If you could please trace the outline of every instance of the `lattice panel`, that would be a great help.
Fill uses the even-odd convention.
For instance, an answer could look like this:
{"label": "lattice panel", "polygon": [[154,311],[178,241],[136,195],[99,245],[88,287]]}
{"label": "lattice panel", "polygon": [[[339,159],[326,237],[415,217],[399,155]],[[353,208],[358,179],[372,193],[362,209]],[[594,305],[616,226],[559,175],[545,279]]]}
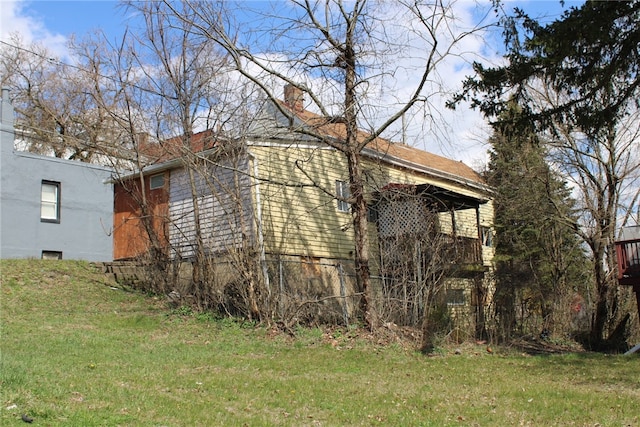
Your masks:
{"label": "lattice panel", "polygon": [[388,237],[422,233],[427,231],[429,221],[432,221],[432,216],[422,200],[408,198],[399,200],[381,202],[378,208],[378,219],[379,235],[382,237]]}

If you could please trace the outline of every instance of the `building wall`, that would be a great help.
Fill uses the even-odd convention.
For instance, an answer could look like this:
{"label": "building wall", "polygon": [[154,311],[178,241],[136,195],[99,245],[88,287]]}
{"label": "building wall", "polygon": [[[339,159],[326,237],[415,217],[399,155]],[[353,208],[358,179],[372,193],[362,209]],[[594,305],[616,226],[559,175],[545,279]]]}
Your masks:
{"label": "building wall", "polygon": [[[195,209],[192,194],[191,178],[196,191],[202,241],[206,253],[217,253],[240,247],[244,244],[255,244],[256,228],[253,213],[251,178],[247,170],[249,162],[246,156],[235,153],[219,156],[214,153],[203,164],[193,168],[193,175],[178,162],[162,172],[145,174],[145,194],[154,231],[171,258],[189,258],[195,255],[196,242]],[[131,177],[115,185],[114,234],[114,259],[126,259],[135,258],[147,253],[150,246],[149,237],[142,220],[140,182],[138,177]],[[164,188],[150,189],[151,176],[164,175]]]}
{"label": "building wall", "polygon": [[259,161],[259,188],[264,231],[266,252],[279,254],[312,257],[347,259],[353,258],[353,231],[351,225],[351,213],[338,211],[337,202],[330,194],[335,192],[335,181],[348,181],[346,160],[334,151],[304,146],[277,146],[252,146],[251,151]]}
{"label": "building wall", "polygon": [[[301,144],[295,145],[256,144],[250,148],[259,160],[260,188],[263,221],[265,229],[265,243],[267,252],[290,255],[335,259],[353,259],[354,236],[351,224],[351,212],[339,212],[336,199],[331,196],[335,191],[336,181],[348,181],[348,168],[344,156],[334,150]],[[416,172],[366,159],[363,163],[365,173],[367,197],[390,183],[431,184],[469,196],[480,196],[475,191]],[[455,212],[455,222],[458,235],[466,237],[481,238],[475,208]],[[488,203],[480,206],[480,226],[491,227],[493,214],[491,205]],[[370,222],[371,258],[374,264],[378,255],[376,224]],[[450,232],[453,224],[450,213],[442,213],[439,220],[444,232]],[[483,247],[483,260],[488,266],[493,254],[492,249]]]}
{"label": "building wall", "polygon": [[[14,151],[13,111],[10,105],[7,91],[3,90],[2,105],[2,125],[0,143],[0,258],[42,258],[42,251],[61,252],[64,259],[77,259],[95,261],[108,261],[112,259],[112,240],[110,235],[112,222],[113,190],[111,185],[105,183],[111,176],[111,169],[88,164]],[[41,187],[43,179],[60,183],[60,223],[41,222]]]}
{"label": "building wall", "polygon": [[[147,253],[150,247],[149,240],[149,235],[142,222],[142,211],[140,204],[142,194],[140,190],[140,180],[132,179],[125,182],[117,182],[114,187],[114,204],[113,223],[114,259],[126,259],[135,258]],[[167,234],[170,172],[166,171],[161,174],[164,178],[164,186],[160,188],[150,189],[150,177],[145,178],[145,195],[151,217],[151,225],[161,244],[166,247],[168,243]]]}
{"label": "building wall", "polygon": [[[247,170],[249,162],[245,155],[233,155],[216,159],[213,155],[207,163],[193,169],[193,185],[196,192],[201,236],[205,251],[209,253],[217,253],[239,248],[244,244],[254,244],[255,231],[251,193],[252,186]],[[169,237],[172,256],[187,258],[195,254],[196,242],[195,209],[192,194],[192,185],[188,170],[181,168],[172,170],[171,176],[169,200]]]}

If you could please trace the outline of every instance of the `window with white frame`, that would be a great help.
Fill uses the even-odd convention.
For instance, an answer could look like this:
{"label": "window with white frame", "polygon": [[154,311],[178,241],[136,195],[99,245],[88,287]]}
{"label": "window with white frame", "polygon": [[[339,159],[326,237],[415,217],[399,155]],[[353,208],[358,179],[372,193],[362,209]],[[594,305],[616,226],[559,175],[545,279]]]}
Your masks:
{"label": "window with white frame", "polygon": [[465,296],[463,288],[448,288],[446,291],[446,301],[448,305],[465,305]]}
{"label": "window with white frame", "polygon": [[350,197],[349,184],[348,182],[336,180],[337,209],[341,212],[350,212],[350,204],[344,200],[348,199]]}
{"label": "window with white frame", "polygon": [[44,222],[60,223],[60,184],[59,182],[43,180],[41,184],[41,221]]}

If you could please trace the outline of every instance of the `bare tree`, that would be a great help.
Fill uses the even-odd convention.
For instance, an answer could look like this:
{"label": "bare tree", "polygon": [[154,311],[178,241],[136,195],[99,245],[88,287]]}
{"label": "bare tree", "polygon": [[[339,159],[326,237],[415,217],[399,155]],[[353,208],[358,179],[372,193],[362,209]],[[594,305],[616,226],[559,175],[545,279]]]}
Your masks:
{"label": "bare tree", "polygon": [[[227,60],[208,39],[198,36],[186,21],[175,19],[162,2],[131,2],[126,5],[140,14],[145,22],[144,30],[138,34],[131,33],[120,51],[118,62],[123,64],[122,85],[126,100],[137,103],[133,110],[146,111],[145,116],[154,135],[155,144],[137,145],[135,169],[139,171],[139,179],[132,189],[139,204],[144,228],[149,237],[152,264],[160,274],[166,272],[172,258],[177,269],[190,265],[191,279],[187,285],[178,280],[171,284],[186,303],[192,303],[202,310],[213,308],[222,302],[216,284],[214,257],[225,252],[241,276],[246,289],[239,286],[236,290],[246,292],[245,305],[240,311],[249,318],[261,320],[264,312],[258,301],[260,282],[250,242],[244,202],[239,193],[249,175],[238,143],[224,131],[227,121],[237,125],[240,133],[242,128],[239,107],[245,100],[236,96],[245,92],[226,88],[233,83],[227,76]],[[164,224],[173,231],[159,236],[152,204],[147,200],[144,169],[147,164],[170,159],[180,160],[180,168],[171,174],[171,186],[178,194],[183,186],[189,195],[181,210],[171,207]],[[215,232],[219,229],[232,230],[231,241],[225,241],[226,235]],[[132,126],[130,135],[137,135],[136,130]],[[122,180],[122,185],[128,185],[131,180]]]}
{"label": "bare tree", "polygon": [[[552,161],[563,173],[573,185],[578,197],[579,221],[573,223],[575,230],[587,245],[591,253],[592,267],[595,286],[595,312],[592,327],[591,339],[594,344],[598,344],[606,333],[611,334],[617,328],[620,321],[627,322],[629,316],[624,316],[626,303],[631,299],[617,284],[617,265],[614,244],[618,227],[633,213],[640,192],[638,184],[640,177],[640,159],[637,148],[640,131],[638,124],[637,112],[594,136],[590,137],[560,123],[555,124],[556,134],[550,139]],[[629,326],[620,326],[624,329]]]}
{"label": "bare tree", "polygon": [[[361,151],[397,122],[415,106],[428,106],[429,96],[441,89],[437,81],[438,65],[447,59],[462,40],[479,28],[463,29],[456,28],[451,4],[442,3],[403,2],[392,5],[358,0],[354,2],[330,1],[295,1],[286,6],[281,3],[259,6],[257,10],[249,10],[250,4],[242,3],[237,13],[226,8],[230,5],[217,2],[183,1],[178,8],[174,2],[165,1],[166,6],[192,30],[209,39],[226,51],[239,75],[256,85],[293,124],[294,112],[278,102],[280,87],[285,83],[300,90],[309,101],[309,109],[318,112],[322,118],[317,129],[308,126],[292,129],[302,135],[313,137],[342,153],[347,160],[350,191],[346,200],[351,206],[355,246],[354,257],[358,286],[364,294],[362,308],[367,326],[374,329],[379,321],[374,308],[370,277],[370,257],[367,230],[367,207]],[[385,86],[385,80],[397,72],[417,75],[411,88],[398,97],[382,119],[374,117],[377,89]],[[344,134],[340,139],[323,133],[320,128],[327,123],[341,124]],[[416,55],[411,66],[404,68],[398,64],[398,53],[408,51]],[[367,134],[359,133],[359,127],[367,126]],[[420,46],[410,46],[411,39]]]}
{"label": "bare tree", "polygon": [[[445,335],[449,332],[452,325],[445,292],[447,283],[464,283],[465,279],[455,278],[459,270],[480,260],[476,248],[464,243],[480,243],[456,235],[455,212],[437,197],[421,191],[413,186],[403,186],[380,191],[376,204],[378,213],[383,220],[378,230],[382,255],[381,274],[383,278],[381,310],[381,317],[396,324],[421,328],[423,333],[421,347],[424,352],[432,352],[439,334]],[[484,327],[479,320],[478,328]]]}
{"label": "bare tree", "polygon": [[116,154],[122,137],[107,111],[96,103],[92,94],[94,90],[101,90],[94,83],[103,80],[101,65],[96,59],[103,54],[104,44],[82,42],[77,44],[72,40],[69,44],[70,49],[76,54],[79,62],[75,65],[65,64],[56,59],[42,46],[37,44],[25,45],[19,37],[13,37],[10,44],[3,44],[0,57],[2,65],[3,85],[11,87],[16,107],[18,125],[21,130],[20,138],[24,149],[41,154],[93,163],[105,162],[104,153]]}
{"label": "bare tree", "polygon": [[637,74],[640,2],[585,2],[579,6],[569,8],[559,19],[544,25],[517,9],[503,20],[507,63],[490,69],[478,63],[473,65],[477,75],[466,80],[463,93],[455,96],[452,104],[466,98],[488,117],[500,121],[500,115],[514,98],[525,112],[516,124],[535,127],[547,134],[552,156],[558,166],[573,183],[583,202],[580,221],[570,221],[591,251],[596,292],[594,317],[590,334],[593,345],[605,344],[613,332],[623,330],[628,318],[619,311],[621,300],[617,294],[622,291],[616,286],[613,242],[619,218],[629,218],[629,205],[637,203],[637,172],[638,168],[637,131],[638,91],[640,87]]}
{"label": "bare tree", "polygon": [[[181,159],[187,176],[186,184],[191,197],[187,214],[194,238],[189,240],[191,248],[186,254],[179,247],[167,248],[171,242],[166,238],[160,242],[157,228],[149,218],[154,218],[145,195],[143,164],[139,164],[139,200],[144,226],[150,238],[150,250],[156,249],[157,260],[154,264],[161,273],[166,270],[169,257],[180,259],[185,255],[191,262],[191,281],[186,289],[176,283],[171,284],[183,296],[189,295],[200,309],[209,308],[206,280],[208,265],[206,239],[203,233],[201,206],[203,185],[201,177],[206,176],[206,160],[201,158],[199,153],[215,144],[215,135],[209,134],[209,138],[193,141],[199,127],[212,126],[218,117],[211,114],[217,101],[215,96],[222,91],[213,90],[215,79],[225,64],[224,59],[211,49],[212,45],[203,39],[198,40],[181,21],[173,21],[161,2],[129,2],[126,7],[141,14],[145,24],[144,30],[138,34],[131,33],[128,43],[130,67],[136,70],[134,74],[142,76],[137,84],[138,97],[150,99],[149,121],[152,125],[157,143],[154,148],[156,159],[149,159],[153,162],[176,158]],[[171,218],[165,218],[167,227],[171,226]]]}

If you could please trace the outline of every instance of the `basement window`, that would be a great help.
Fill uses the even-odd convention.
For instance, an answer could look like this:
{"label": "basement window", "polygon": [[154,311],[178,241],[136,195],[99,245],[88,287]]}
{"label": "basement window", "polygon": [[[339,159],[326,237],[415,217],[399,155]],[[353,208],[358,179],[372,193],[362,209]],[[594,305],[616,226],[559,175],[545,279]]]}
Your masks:
{"label": "basement window", "polygon": [[446,301],[448,305],[455,305],[457,306],[465,304],[464,288],[451,288],[446,290]]}
{"label": "basement window", "polygon": [[62,252],[60,251],[51,251],[43,250],[42,253],[41,258],[45,260],[61,260],[62,258]]}

